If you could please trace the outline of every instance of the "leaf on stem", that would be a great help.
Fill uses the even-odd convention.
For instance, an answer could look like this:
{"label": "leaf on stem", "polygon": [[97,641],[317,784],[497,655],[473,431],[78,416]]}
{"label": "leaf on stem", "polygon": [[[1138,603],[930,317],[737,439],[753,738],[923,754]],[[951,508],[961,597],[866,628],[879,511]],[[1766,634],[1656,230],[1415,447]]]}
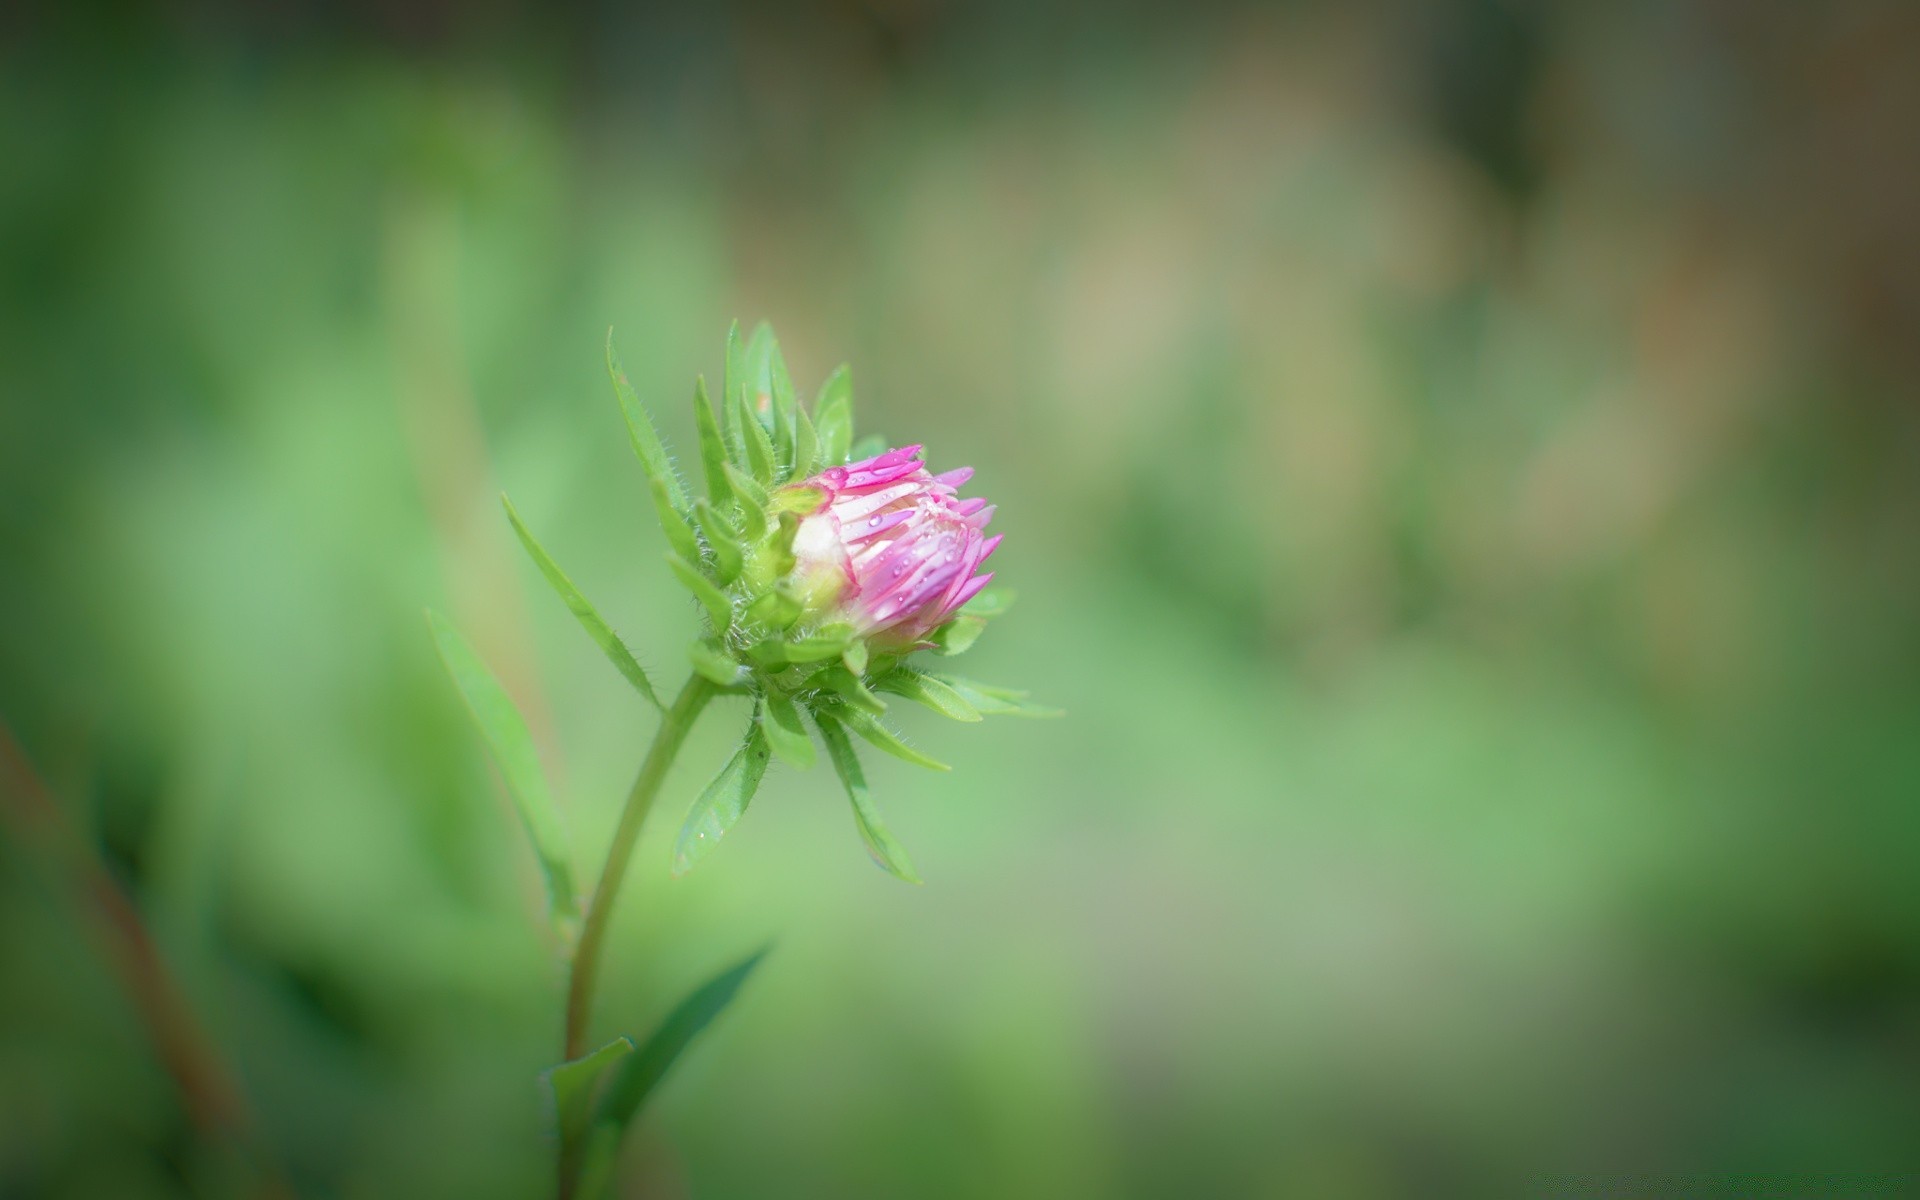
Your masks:
{"label": "leaf on stem", "polygon": [[921,753],[909,746],[895,733],[883,725],[872,715],[848,706],[834,715],[851,730],[876,747],[905,761],[935,770],[950,771],[950,766]]}
{"label": "leaf on stem", "polygon": [[696,861],[711,850],[746,810],[765,773],[769,758],[769,748],[757,718],[751,723],[740,747],[693,804],[678,836],[674,850],[672,873],[676,878],[688,871]]}
{"label": "leaf on stem", "polygon": [[530,732],[508,693],[469,644],[441,614],[428,609],[427,617],[437,648],[472,717],[489,748],[530,837],[543,870],[553,919],[564,929],[569,927],[579,914],[564,835]]}
{"label": "leaf on stem", "polygon": [[880,678],[873,685],[876,690],[889,692],[908,698],[952,719],[965,722],[979,722],[982,718],[978,709],[956,690],[941,680],[910,668],[902,666]]}
{"label": "leaf on stem", "polygon": [[570,1178],[577,1169],[583,1149],[583,1141],[593,1116],[593,1105],[599,1084],[611,1067],[636,1049],[631,1040],[623,1035],[583,1056],[555,1066],[541,1074],[552,1107],[553,1133],[559,1144],[562,1169]]}
{"label": "leaf on stem", "polygon": [[621,365],[613,344],[613,330],[609,328],[606,346],[607,363],[628,427],[633,448],[648,475],[663,486],[673,509],[683,510],[688,502],[685,491],[672,466],[663,444],[649,416],[641,403]]}
{"label": "leaf on stem", "polygon": [[770,748],[785,761],[801,770],[811,767],[816,757],[813,743],[805,728],[797,705],[787,696],[769,691],[755,716]]}
{"label": "leaf on stem", "polygon": [[657,709],[664,711],[664,707],[643,669],[623,642],[527,529],[508,498],[503,494],[501,498],[511,524],[525,550],[585,631],[620,672]]}
{"label": "leaf on stem", "polygon": [[816,711],[816,721],[830,758],[851,802],[857,827],[871,856],[885,870],[906,882],[917,884],[922,882],[903,849],[886,828],[872,800],[856,753],[840,723],[832,715]]}
{"label": "leaf on stem", "polygon": [[714,505],[725,505],[733,499],[733,492],[727,477],[728,453],[708,396],[704,376],[697,377],[693,401],[701,457],[709,498]]}
{"label": "leaf on stem", "polygon": [[1063,716],[1064,711],[1030,702],[1027,692],[993,686],[945,674],[929,674],[924,677],[948,686],[983,715],[1004,715],[1033,718],[1051,718]]}
{"label": "leaf on stem", "polygon": [[676,554],[669,553],[666,557],[669,567],[680,581],[696,598],[704,608],[716,637],[724,638],[732,625],[732,605],[726,594],[709,580],[703,573]]}

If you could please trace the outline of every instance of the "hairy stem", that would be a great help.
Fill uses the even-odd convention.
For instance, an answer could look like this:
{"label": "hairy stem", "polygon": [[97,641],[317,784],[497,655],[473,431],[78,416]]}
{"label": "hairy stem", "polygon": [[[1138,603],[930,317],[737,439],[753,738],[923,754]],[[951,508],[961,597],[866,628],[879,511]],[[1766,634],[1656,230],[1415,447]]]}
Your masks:
{"label": "hairy stem", "polygon": [[597,886],[589,902],[583,928],[573,958],[566,1012],[564,1060],[576,1059],[585,1051],[585,1038],[602,947],[612,911],[633,848],[664,777],[692,725],[716,691],[713,685],[698,674],[691,675],[665,714],[631,788]]}

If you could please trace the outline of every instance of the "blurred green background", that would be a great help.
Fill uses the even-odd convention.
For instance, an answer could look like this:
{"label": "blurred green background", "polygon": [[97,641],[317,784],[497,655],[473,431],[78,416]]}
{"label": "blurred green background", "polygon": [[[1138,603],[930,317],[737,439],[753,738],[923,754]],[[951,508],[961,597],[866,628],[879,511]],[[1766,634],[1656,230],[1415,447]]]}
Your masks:
{"label": "blurred green background", "polygon": [[[776,771],[721,853],[669,884],[667,840],[745,714],[717,704],[675,772],[620,909],[598,1027],[643,1032],[690,984],[770,938],[776,953],[669,1082],[628,1148],[628,1186],[662,1196],[1155,1196],[1488,1194],[1616,1180],[1891,1178],[1920,1166],[1920,202],[1918,26],[1911,6],[1434,0],[1415,4],[1157,7],[875,2],[674,12],[436,4],[13,10],[0,25],[0,710],[51,790],[125,883],[245,1088],[262,1140],[303,1195],[522,1197],[548,1186],[534,1076],[557,1052],[561,979],[538,920],[538,873],[426,635],[422,607],[446,609],[502,673],[532,719],[583,865],[596,863],[654,720],[521,557],[496,502],[500,489],[668,686],[697,619],[671,579],[599,356],[608,326],[672,444],[691,447],[690,382],[717,375],[727,321],[771,319],[804,390],[850,360],[861,429],[926,444],[936,470],[971,463],[1008,539],[994,565],[1023,598],[963,666],[1070,710],[1066,721],[952,726],[916,709],[900,721],[951,776],[873,757],[875,791],[929,883],[911,889],[869,866],[831,773]],[[212,1190],[220,1177],[91,939],[69,873],[13,805],[0,865],[0,1195],[129,1198]]]}

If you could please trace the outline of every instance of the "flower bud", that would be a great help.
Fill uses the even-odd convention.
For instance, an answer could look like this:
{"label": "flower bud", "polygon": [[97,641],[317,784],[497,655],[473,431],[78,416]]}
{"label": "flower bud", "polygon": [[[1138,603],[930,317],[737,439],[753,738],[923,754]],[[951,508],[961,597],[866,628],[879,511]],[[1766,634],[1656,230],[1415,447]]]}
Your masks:
{"label": "flower bud", "polygon": [[791,546],[795,562],[792,578],[808,618],[821,622],[845,622],[878,650],[903,650],[919,645],[989,582],[992,573],[974,574],[1002,539],[982,535],[995,510],[982,499],[959,499],[956,491],[973,473],[970,467],[932,476],[920,460],[920,445],[891,450],[864,461],[826,468],[810,478],[780,490],[775,499],[795,506],[801,518]]}

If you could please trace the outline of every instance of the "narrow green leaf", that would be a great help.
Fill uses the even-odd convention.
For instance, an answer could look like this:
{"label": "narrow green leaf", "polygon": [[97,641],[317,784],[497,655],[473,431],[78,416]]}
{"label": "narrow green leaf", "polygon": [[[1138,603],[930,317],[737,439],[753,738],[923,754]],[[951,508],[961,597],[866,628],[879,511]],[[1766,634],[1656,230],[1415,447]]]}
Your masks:
{"label": "narrow green leaf", "polygon": [[704,607],[716,637],[724,638],[732,626],[732,604],[726,594],[709,580],[703,573],[676,554],[669,553],[666,557],[669,567],[680,581]]}
{"label": "narrow green leaf", "polygon": [[552,1067],[541,1075],[553,1107],[553,1134],[559,1144],[562,1172],[570,1179],[576,1175],[585,1148],[583,1144],[593,1116],[593,1103],[600,1082],[611,1067],[635,1049],[630,1039],[621,1036],[579,1058]]}
{"label": "narrow green leaf", "polygon": [[765,486],[771,486],[777,481],[776,452],[767,431],[756,417],[749,412],[742,419],[745,460],[755,480]]}
{"label": "narrow green leaf", "polygon": [[687,497],[655,428],[621,366],[613,344],[613,332],[609,328],[606,345],[607,363],[628,427],[633,448],[649,476],[664,485],[671,504],[677,510],[686,508]]}
{"label": "narrow green leaf", "polygon": [[852,706],[876,716],[885,713],[885,704],[867,688],[861,678],[854,675],[842,664],[836,664],[814,676],[814,682],[835,692]]}
{"label": "narrow green leaf", "polygon": [[769,630],[782,631],[788,629],[797,621],[803,610],[801,599],[784,585],[777,585],[749,604],[744,615],[747,622]]}
{"label": "narrow green leaf", "polygon": [[979,722],[982,718],[978,709],[956,690],[941,680],[910,668],[901,668],[882,677],[873,684],[876,690],[891,692],[915,701],[949,718],[965,722]]}
{"label": "narrow green leaf", "polygon": [[794,480],[803,480],[812,476],[820,467],[820,457],[818,433],[812,420],[803,408],[795,407],[795,429],[792,468],[789,477]]}
{"label": "narrow green leaf", "polygon": [[849,644],[853,636],[853,629],[848,625],[835,624],[821,627],[808,637],[785,643],[785,661],[792,663],[804,663],[822,661],[840,656]]}
{"label": "narrow green leaf", "polygon": [[842,654],[842,660],[848,671],[856,677],[863,677],[866,671],[869,659],[869,648],[865,641],[856,639],[850,642]]}
{"label": "narrow green leaf", "polygon": [[703,377],[697,377],[693,401],[702,462],[709,498],[714,505],[725,505],[735,497],[727,475],[728,454],[725,442],[717,423]]}
{"label": "narrow green leaf", "polygon": [[613,664],[644,697],[658,709],[664,707],[644,671],[627,647],[527,529],[508,498],[503,494],[501,498],[512,526],[525,550],[585,631]]}
{"label": "narrow green leaf", "polygon": [[793,546],[800,519],[796,513],[783,511],[778,517],[778,528],[772,535],[769,545],[772,552],[769,561],[772,578],[783,578],[793,571],[796,564]]}
{"label": "narrow green leaf", "polygon": [[827,466],[847,463],[853,428],[850,367],[842,363],[824,382],[815,401],[813,421],[819,437],[821,462]]}
{"label": "narrow green leaf", "polygon": [[743,346],[740,337],[739,324],[736,319],[730,326],[726,339],[723,390],[720,408],[729,450],[729,460],[744,470],[747,465],[745,433],[741,421],[747,410],[745,401],[746,375]]}
{"label": "narrow green leaf", "polygon": [[928,639],[933,643],[935,653],[944,656],[954,656],[963,653],[972,646],[986,626],[985,619],[964,614],[957,616],[933,632]]}
{"label": "narrow green leaf", "polygon": [[729,584],[739,577],[744,564],[744,548],[737,534],[721,514],[704,498],[695,503],[695,516],[712,552],[716,577],[721,585]]}
{"label": "narrow green leaf", "polygon": [[734,687],[745,683],[750,675],[747,669],[736,661],[714,639],[701,639],[689,645],[689,660],[694,670],[708,680],[722,687]]}
{"label": "narrow green leaf", "polygon": [[571,1194],[575,1200],[600,1200],[609,1194],[618,1158],[618,1150],[623,1130],[610,1122],[595,1122],[584,1139],[579,1167],[573,1176],[573,1190]]}
{"label": "narrow green leaf", "polygon": [[[704,1029],[730,1004],[749,975],[767,954],[765,948],[709,980],[681,1002],[637,1052],[622,1059],[595,1111],[595,1129],[611,1129],[615,1138],[627,1127],[678,1058]],[[584,1192],[580,1200],[591,1200]]]}
{"label": "narrow green leaf", "polygon": [[765,773],[769,758],[769,747],[756,716],[738,750],[703,791],[690,810],[675,843],[672,871],[674,878],[683,875],[700,858],[710,851],[746,810]]}
{"label": "narrow green leaf", "polygon": [[816,712],[816,721],[830,758],[851,802],[857,826],[870,854],[877,863],[892,874],[908,883],[922,883],[903,849],[886,828],[872,799],[856,753],[839,721],[829,714]]}
{"label": "narrow green leaf", "polygon": [[905,761],[935,770],[950,771],[951,767],[912,748],[868,713],[848,706],[835,715],[849,728],[876,747]]}
{"label": "narrow green leaf", "polygon": [[466,640],[439,613],[428,610],[428,622],[440,654],[490,750],[525,825],[544,872],[552,915],[563,928],[570,927],[578,912],[564,834],[529,730],[509,695]]}
{"label": "narrow green leaf", "polygon": [[791,478],[794,461],[797,404],[788,370],[777,342],[770,334],[769,365],[769,380],[771,399],[772,431],[780,479]]}
{"label": "narrow green leaf", "polygon": [[790,698],[776,692],[768,692],[756,717],[771,749],[781,758],[797,768],[805,769],[813,765],[816,756],[813,743],[804,726],[798,708]]}
{"label": "narrow green leaf", "polygon": [[658,478],[650,480],[650,488],[661,528],[671,548],[683,558],[697,563],[701,558],[698,544],[689,525],[679,509],[675,508],[664,484]]}
{"label": "narrow green leaf", "polygon": [[992,619],[1002,615],[1011,608],[1017,596],[1016,592],[1009,588],[987,588],[977,594],[961,607],[960,612],[970,616],[986,619]]}
{"label": "narrow green leaf", "polygon": [[1004,715],[1034,718],[1052,718],[1064,716],[1063,710],[1031,703],[1026,692],[996,687],[945,674],[929,675],[925,678],[936,680],[951,688],[983,715]]}

